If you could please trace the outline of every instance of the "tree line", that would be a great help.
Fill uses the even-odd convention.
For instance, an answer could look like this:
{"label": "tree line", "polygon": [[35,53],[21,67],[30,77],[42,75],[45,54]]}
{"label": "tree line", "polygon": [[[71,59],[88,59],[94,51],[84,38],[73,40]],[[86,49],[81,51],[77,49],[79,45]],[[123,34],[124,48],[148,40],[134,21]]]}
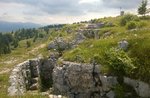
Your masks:
{"label": "tree line", "polygon": [[14,32],[13,31],[9,33],[1,33],[0,31],[0,55],[2,54],[6,54],[11,52],[11,50],[17,48],[19,44],[19,41],[23,40],[27,40],[26,43],[27,48],[31,46],[31,42],[26,39],[31,39],[32,37],[33,41],[33,42],[37,42],[35,41],[39,38],[44,38],[48,34],[50,33],[50,29],[58,29],[63,27],[65,25],[63,24],[59,24],[57,25],[50,25],[42,27],[38,29],[33,28],[31,29],[20,29]]}

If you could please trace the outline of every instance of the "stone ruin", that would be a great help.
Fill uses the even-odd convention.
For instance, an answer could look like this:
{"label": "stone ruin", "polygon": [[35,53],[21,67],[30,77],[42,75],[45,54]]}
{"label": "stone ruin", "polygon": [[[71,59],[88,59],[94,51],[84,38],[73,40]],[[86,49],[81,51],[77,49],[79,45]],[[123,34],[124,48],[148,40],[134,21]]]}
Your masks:
{"label": "stone ruin", "polygon": [[49,83],[46,85],[50,86],[50,83],[52,80],[52,72],[55,64],[55,60],[53,59],[43,60],[45,59],[31,59],[19,64],[13,69],[9,78],[10,87],[8,89],[8,95],[12,96],[17,95],[23,95],[26,91],[31,90],[35,90],[40,89],[41,85],[44,85],[43,81],[48,81]]}
{"label": "stone ruin", "polygon": [[[22,95],[27,92],[26,91],[30,90],[34,90],[41,89],[41,87],[48,88],[46,89],[52,88],[55,95],[62,95],[67,97],[68,98],[115,98],[115,92],[113,88],[117,83],[118,85],[117,77],[113,76],[107,76],[103,75],[100,71],[101,65],[91,64],[76,63],[72,62],[68,62],[62,61],[61,64],[56,65],[56,59],[52,57],[46,60],[42,59],[35,59],[29,60],[17,65],[12,71],[9,82],[10,82],[10,86],[8,89],[8,93],[10,96],[17,95]],[[150,88],[149,84],[136,80],[125,77],[124,78],[124,83],[130,85],[134,90],[137,94],[138,96],[147,98],[150,97]],[[131,91],[129,95],[127,92],[127,96],[131,97]],[[52,96],[54,96],[53,95],[49,95]]]}
{"label": "stone ruin", "polygon": [[[53,68],[53,86],[55,93],[65,95],[68,97],[66,98],[115,98],[115,92],[113,88],[118,84],[119,84],[117,77],[113,76],[107,76],[103,75],[100,71],[101,65],[89,64],[78,63],[70,62],[62,62],[61,67],[60,65]],[[149,98],[150,96],[150,85],[144,82],[137,80],[136,80],[126,77],[125,76],[123,80],[124,84],[125,84],[131,87],[132,88],[128,91],[124,93],[127,95],[125,96],[130,98],[134,96],[134,98],[140,97]]]}

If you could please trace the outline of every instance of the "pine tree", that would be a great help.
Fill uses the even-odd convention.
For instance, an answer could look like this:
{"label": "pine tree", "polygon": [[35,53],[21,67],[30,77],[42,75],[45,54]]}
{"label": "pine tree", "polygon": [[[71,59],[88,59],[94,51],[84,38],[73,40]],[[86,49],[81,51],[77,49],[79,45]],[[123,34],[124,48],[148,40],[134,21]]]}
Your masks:
{"label": "pine tree", "polygon": [[147,0],[142,0],[141,4],[138,9],[138,14],[143,15],[141,16],[145,16],[147,9],[147,2],[148,4]]}

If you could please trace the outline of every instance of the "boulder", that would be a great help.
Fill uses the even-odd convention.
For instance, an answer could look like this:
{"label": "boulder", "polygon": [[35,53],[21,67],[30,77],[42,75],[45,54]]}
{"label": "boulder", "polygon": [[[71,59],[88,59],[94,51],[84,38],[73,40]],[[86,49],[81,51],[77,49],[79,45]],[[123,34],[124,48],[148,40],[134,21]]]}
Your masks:
{"label": "boulder", "polygon": [[121,40],[123,41],[118,42],[118,45],[120,49],[127,50],[128,48],[129,43],[125,40]]}

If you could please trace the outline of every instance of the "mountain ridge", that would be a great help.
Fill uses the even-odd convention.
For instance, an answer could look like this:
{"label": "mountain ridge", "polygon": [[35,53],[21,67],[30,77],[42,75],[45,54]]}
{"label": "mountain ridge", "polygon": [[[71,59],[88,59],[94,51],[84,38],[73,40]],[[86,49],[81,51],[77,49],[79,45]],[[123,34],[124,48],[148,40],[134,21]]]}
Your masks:
{"label": "mountain ridge", "polygon": [[37,28],[42,26],[42,25],[29,22],[24,22],[26,23],[20,22],[10,22],[4,21],[0,21],[0,32],[8,32],[15,31],[19,29],[26,28],[24,29],[33,28]]}

